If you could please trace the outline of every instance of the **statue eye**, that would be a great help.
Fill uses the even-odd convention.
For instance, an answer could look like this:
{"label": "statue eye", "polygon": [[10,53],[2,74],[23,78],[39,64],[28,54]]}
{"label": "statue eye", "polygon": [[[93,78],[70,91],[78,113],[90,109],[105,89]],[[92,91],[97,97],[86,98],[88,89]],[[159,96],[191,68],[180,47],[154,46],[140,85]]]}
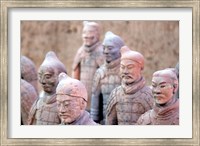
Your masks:
{"label": "statue eye", "polygon": [[50,79],[51,77],[51,75],[46,75],[45,77],[46,79]]}
{"label": "statue eye", "polygon": [[58,101],[57,104],[58,109],[61,105]]}
{"label": "statue eye", "polygon": [[165,88],[167,86],[165,85],[160,85],[160,88]]}
{"label": "statue eye", "polygon": [[68,103],[64,103],[64,107],[65,109],[70,107],[71,104],[67,102]]}
{"label": "statue eye", "polygon": [[156,88],[156,85],[152,84],[152,87],[155,88]]}
{"label": "statue eye", "polygon": [[126,68],[129,69],[131,69],[135,67],[136,66],[130,65]]}
{"label": "statue eye", "polygon": [[125,68],[122,64],[120,67],[121,69],[125,69]]}
{"label": "statue eye", "polygon": [[112,50],[113,48],[114,47],[110,46],[109,45],[108,50]]}

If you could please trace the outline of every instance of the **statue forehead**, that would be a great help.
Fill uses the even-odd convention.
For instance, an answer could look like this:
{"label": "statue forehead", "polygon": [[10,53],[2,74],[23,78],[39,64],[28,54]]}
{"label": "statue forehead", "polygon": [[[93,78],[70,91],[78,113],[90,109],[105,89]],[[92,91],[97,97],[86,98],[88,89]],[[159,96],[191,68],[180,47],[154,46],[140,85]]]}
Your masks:
{"label": "statue forehead", "polygon": [[[110,39],[108,38],[106,39],[104,39],[102,44],[105,46],[117,46],[117,41],[111,38]],[[120,49],[120,48],[119,47],[119,49]]]}
{"label": "statue forehead", "polygon": [[96,26],[86,25],[85,27],[84,25],[83,32],[93,32],[98,31],[98,28],[94,27]]}
{"label": "statue forehead", "polygon": [[164,83],[162,82],[172,83],[173,81],[171,80],[173,79],[168,76],[153,76],[152,81],[154,83]]}
{"label": "statue forehead", "polygon": [[177,78],[175,72],[173,72],[173,71],[169,69],[164,69],[166,70],[161,70],[154,73],[153,75],[153,79],[151,80],[159,82],[157,81],[163,81],[172,82],[173,80],[177,80]]}
{"label": "statue forehead", "polygon": [[60,95],[58,94],[56,98],[59,102],[65,102],[70,101],[78,99],[69,95],[63,94],[64,95]]}

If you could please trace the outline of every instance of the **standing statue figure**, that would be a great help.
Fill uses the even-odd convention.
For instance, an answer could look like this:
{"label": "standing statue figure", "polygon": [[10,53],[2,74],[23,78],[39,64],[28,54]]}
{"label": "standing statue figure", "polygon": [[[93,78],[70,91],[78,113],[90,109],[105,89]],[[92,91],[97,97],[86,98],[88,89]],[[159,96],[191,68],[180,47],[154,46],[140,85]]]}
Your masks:
{"label": "standing statue figure", "polygon": [[96,124],[90,117],[89,113],[86,111],[85,111],[87,104],[88,97],[87,96],[87,91],[83,83],[82,83],[78,80],[71,78],[64,73],[61,73],[59,76],[59,83],[56,89],[56,96],[58,112],[59,115],[61,120],[61,125],[96,125]]}
{"label": "standing statue figure", "polygon": [[39,77],[39,81],[42,86],[43,90],[40,94],[39,98],[38,99],[33,105],[30,112],[29,116],[29,120],[28,124],[45,125],[51,125],[60,124],[60,119],[58,115],[57,109],[56,96],[56,88],[58,84],[58,77],[61,72],[65,72],[66,74],[66,69],[63,63],[59,60],[54,52],[51,51],[47,53],[45,58],[39,69],[38,73]]}
{"label": "standing statue figure", "polygon": [[102,45],[99,40],[100,38],[100,29],[98,24],[94,22],[90,22],[84,21],[84,26],[82,34],[83,44],[79,49],[77,52],[76,56],[75,56],[72,68],[72,77],[79,80],[85,85],[88,92],[88,101],[87,108],[85,108],[89,111],[90,110],[91,98],[92,83],[94,75],[98,67],[99,69],[100,65],[102,65],[104,61],[103,54],[103,49]]}
{"label": "standing statue figure", "polygon": [[125,46],[121,48],[121,54],[120,71],[120,75],[122,79],[121,84],[119,87],[117,87],[112,91],[107,103],[108,105],[106,109],[106,125],[132,125],[136,124],[137,121],[140,116],[141,115],[152,108],[153,106],[153,98],[151,89],[147,86],[145,84],[145,80],[143,76],[142,75],[142,71],[144,68],[144,59],[143,55],[138,52],[134,51],[132,51],[126,46]]}
{"label": "standing statue figure", "polygon": [[164,69],[166,70],[161,70],[156,72],[153,74],[152,83],[152,90],[155,102],[153,109],[152,109],[148,111],[139,118],[137,122],[138,125],[179,125],[179,99],[175,97],[175,94],[178,87],[178,80],[176,74],[170,69]]}
{"label": "standing statue figure", "polygon": [[94,77],[92,91],[91,108],[90,113],[91,111],[91,116],[93,119],[95,121],[102,124],[105,124],[105,115],[108,97],[109,97],[112,90],[121,84],[121,80],[119,72],[120,70],[120,59],[121,55],[120,50],[123,45],[124,47],[124,43],[123,41],[120,37],[116,35],[111,32],[107,32],[104,39],[103,44],[103,53],[105,57],[105,62],[96,72]]}
{"label": "standing statue figure", "polygon": [[27,125],[28,118],[29,112],[33,104],[38,97],[38,95],[35,89],[30,83],[25,80],[21,79],[20,85],[21,99],[21,124],[23,125]]}
{"label": "standing statue figure", "polygon": [[20,62],[21,68],[21,79],[23,79],[30,83],[32,85],[33,85],[37,93],[38,93],[38,82],[37,71],[35,65],[32,60],[25,56],[21,56]]}

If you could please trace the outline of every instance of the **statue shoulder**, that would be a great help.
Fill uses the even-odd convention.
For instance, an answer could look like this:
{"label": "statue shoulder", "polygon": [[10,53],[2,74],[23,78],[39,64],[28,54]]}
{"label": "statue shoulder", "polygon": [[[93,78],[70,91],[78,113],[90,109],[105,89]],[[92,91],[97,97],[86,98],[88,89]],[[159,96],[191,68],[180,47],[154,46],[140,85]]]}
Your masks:
{"label": "statue shoulder", "polygon": [[121,86],[119,86],[114,89],[112,91],[108,99],[107,100],[107,112],[109,113],[114,105],[118,102],[118,97],[120,89],[121,91]]}

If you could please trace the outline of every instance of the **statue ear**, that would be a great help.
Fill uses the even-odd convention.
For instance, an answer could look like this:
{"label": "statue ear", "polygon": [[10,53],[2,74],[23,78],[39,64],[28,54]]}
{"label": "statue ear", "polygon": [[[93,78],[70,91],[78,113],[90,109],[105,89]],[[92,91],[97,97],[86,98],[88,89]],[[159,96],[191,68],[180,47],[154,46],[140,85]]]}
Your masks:
{"label": "statue ear", "polygon": [[175,82],[173,86],[174,87],[173,94],[175,94],[177,92],[178,88],[178,82]]}
{"label": "statue ear", "polygon": [[80,99],[80,106],[81,110],[85,110],[86,106],[86,102],[82,99]]}

